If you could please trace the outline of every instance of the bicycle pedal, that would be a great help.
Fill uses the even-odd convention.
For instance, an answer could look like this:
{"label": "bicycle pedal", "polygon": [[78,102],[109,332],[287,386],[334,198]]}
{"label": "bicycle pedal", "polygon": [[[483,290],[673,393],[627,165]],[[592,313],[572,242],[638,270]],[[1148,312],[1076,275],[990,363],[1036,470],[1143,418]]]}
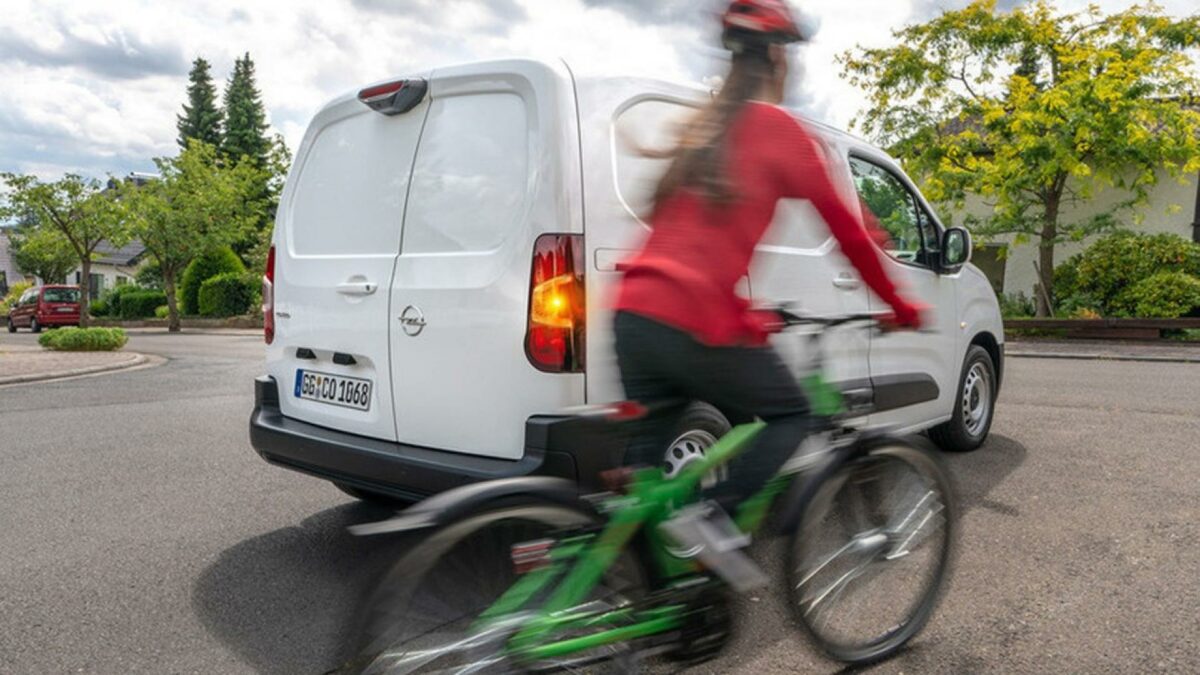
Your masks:
{"label": "bicycle pedal", "polygon": [[738,592],[745,592],[765,585],[769,580],[762,571],[742,550],[750,544],[750,537],[738,529],[736,525],[724,510],[714,505],[701,503],[684,508],[659,526],[668,536]]}

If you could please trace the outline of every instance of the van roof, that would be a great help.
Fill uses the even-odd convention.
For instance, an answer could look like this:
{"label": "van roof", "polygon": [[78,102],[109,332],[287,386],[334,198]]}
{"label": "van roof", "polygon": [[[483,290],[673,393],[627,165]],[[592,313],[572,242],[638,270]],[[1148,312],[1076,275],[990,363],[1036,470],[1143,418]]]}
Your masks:
{"label": "van roof", "polygon": [[[689,94],[703,96],[711,91],[702,84],[694,81],[654,78],[638,75],[617,73],[609,75],[576,75],[575,79],[580,82],[619,82],[635,88],[640,84],[645,88],[662,89],[664,85],[672,89],[677,89],[682,96]],[[475,66],[481,70],[486,70],[486,66],[493,65],[499,70],[521,61],[551,65],[551,61],[535,58],[504,58],[438,66],[424,72],[399,75],[370,83],[346,92],[327,102],[320,110],[322,111],[357,99],[358,92],[367,87],[408,78],[429,77],[439,69],[463,65]],[[797,109],[785,107],[789,112],[822,135],[828,137],[833,137],[860,145],[871,145],[868,141],[851,133],[805,115]]]}

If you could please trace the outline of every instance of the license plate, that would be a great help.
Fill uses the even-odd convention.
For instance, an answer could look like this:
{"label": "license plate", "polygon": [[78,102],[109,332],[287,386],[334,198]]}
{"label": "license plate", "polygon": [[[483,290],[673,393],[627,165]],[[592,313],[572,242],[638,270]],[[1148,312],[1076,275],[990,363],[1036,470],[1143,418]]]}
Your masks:
{"label": "license plate", "polygon": [[372,390],[372,382],[368,380],[299,369],[296,373],[294,393],[295,397],[318,402],[365,411],[369,409]]}

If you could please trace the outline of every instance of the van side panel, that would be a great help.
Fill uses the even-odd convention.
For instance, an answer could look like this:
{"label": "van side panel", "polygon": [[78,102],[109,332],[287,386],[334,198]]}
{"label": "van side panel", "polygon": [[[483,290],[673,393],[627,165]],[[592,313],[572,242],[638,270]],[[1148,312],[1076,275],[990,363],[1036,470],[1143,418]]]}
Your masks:
{"label": "van side panel", "polygon": [[645,213],[658,176],[665,167],[665,162],[640,156],[636,148],[662,149],[671,145],[674,125],[706,101],[707,93],[699,89],[639,78],[581,78],[577,85],[579,99],[586,221],[588,320],[587,357],[588,366],[587,395],[589,402],[619,401],[624,397],[613,351],[611,306],[616,283],[620,279],[614,265],[637,249],[649,230],[637,215]]}

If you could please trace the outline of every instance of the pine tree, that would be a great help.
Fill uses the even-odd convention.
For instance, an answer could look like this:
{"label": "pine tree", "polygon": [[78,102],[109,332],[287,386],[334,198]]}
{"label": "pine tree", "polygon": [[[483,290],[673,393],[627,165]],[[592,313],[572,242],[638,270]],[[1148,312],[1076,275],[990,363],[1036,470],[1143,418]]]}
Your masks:
{"label": "pine tree", "polygon": [[233,162],[238,161],[243,155],[247,156],[259,167],[265,166],[271,143],[266,134],[268,127],[263,103],[255,82],[254,65],[248,52],[243,57],[236,60],[233,72],[227,84],[224,97],[226,121],[226,129],[221,149],[223,155]]}
{"label": "pine tree", "polygon": [[205,59],[197,57],[189,74],[188,102],[183,105],[183,114],[177,116],[178,142],[181,148],[187,149],[188,139],[194,138],[219,147],[222,142],[222,125],[225,113],[217,106],[217,93],[210,74],[210,65]]}

